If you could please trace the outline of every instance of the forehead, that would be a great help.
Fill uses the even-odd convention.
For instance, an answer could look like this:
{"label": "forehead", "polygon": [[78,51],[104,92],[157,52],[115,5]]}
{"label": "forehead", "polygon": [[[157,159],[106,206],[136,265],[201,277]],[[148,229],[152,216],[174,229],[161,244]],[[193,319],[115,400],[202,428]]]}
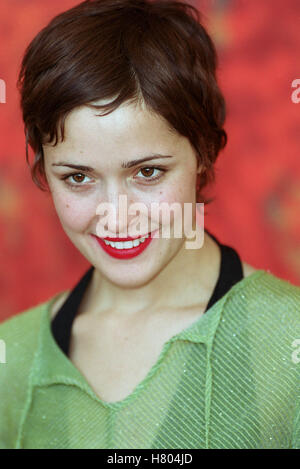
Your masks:
{"label": "forehead", "polygon": [[[176,132],[163,117],[139,105],[130,103],[125,103],[106,116],[100,116],[102,111],[86,106],[76,108],[66,116],[64,140],[55,146],[51,143],[43,146],[46,165],[60,161],[61,157],[71,162],[75,160],[80,164],[83,156],[87,165],[96,167],[100,164],[109,167],[113,165],[119,165],[121,161],[131,160],[152,154],[170,154],[185,159],[194,152],[188,139]],[[106,104],[103,100],[92,104]]]}
{"label": "forehead", "polygon": [[[100,116],[101,111],[86,106],[82,106],[73,110],[67,117],[65,123],[65,139],[62,143],[65,147],[75,145],[78,149],[82,144],[86,149],[86,145],[106,146],[135,145],[152,145],[156,142],[165,143],[178,142],[180,135],[174,131],[161,116],[137,105],[131,104],[123,104],[106,116]],[[101,101],[96,104],[102,104]]]}

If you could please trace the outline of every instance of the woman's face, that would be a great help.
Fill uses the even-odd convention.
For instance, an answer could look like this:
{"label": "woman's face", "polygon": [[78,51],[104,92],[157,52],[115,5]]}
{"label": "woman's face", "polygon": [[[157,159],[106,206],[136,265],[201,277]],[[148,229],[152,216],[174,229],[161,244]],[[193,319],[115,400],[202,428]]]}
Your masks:
{"label": "woman's face", "polygon": [[[188,203],[195,204],[195,189],[198,169],[195,153],[188,140],[171,130],[162,118],[141,107],[126,103],[107,116],[96,116],[97,111],[85,106],[73,110],[68,116],[65,122],[65,140],[54,146],[44,144],[45,170],[56,211],[66,234],[87,260],[108,280],[121,287],[136,287],[144,285],[153,279],[176,258],[178,254],[183,252],[185,239],[184,235],[180,238],[172,236],[168,238],[161,237],[153,238],[144,250],[133,257],[120,259],[112,256],[103,248],[98,236],[101,219],[99,215],[99,207],[103,202],[112,204],[116,210],[116,217],[111,218],[107,237],[113,237],[126,230],[129,238],[131,226],[137,219],[137,215],[128,212],[124,222],[119,223],[119,195],[126,196],[127,206],[137,202],[148,208],[149,229],[142,234],[152,231],[151,226],[158,227],[161,221],[151,210],[152,205],[165,203],[169,206],[175,202],[181,204]],[[147,161],[128,165],[123,164],[145,158]],[[171,212],[171,231],[174,219]]]}

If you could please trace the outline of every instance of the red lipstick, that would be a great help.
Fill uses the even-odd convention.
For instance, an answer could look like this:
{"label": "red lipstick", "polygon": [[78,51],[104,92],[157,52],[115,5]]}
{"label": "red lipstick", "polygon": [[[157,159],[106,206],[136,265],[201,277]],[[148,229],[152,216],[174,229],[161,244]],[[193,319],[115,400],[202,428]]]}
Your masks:
{"label": "red lipstick", "polygon": [[93,237],[107,254],[117,259],[130,259],[139,255],[147,248],[153,239],[152,235],[155,233],[149,233],[148,239],[147,237],[144,242],[142,242],[137,246],[131,248],[125,249],[118,249],[112,246],[105,243],[104,240],[108,241],[117,242],[121,242],[132,241],[136,239],[142,238],[143,236],[132,238],[133,237],[127,238],[111,238],[109,237],[103,239],[98,237],[99,236],[92,235]]}

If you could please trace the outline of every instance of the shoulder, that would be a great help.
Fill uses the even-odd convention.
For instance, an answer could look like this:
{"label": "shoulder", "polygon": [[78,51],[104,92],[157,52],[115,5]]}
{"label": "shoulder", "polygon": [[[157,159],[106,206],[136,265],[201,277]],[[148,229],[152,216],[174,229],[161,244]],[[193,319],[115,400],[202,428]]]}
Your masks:
{"label": "shoulder", "polygon": [[269,271],[261,270],[262,274],[258,277],[256,282],[254,282],[258,295],[258,299],[266,301],[267,297],[271,301],[272,305],[283,305],[289,307],[295,307],[295,313],[300,313],[299,309],[300,299],[300,287],[286,280],[276,276]]}
{"label": "shoulder", "polygon": [[16,335],[20,335],[23,339],[25,335],[24,333],[26,329],[32,332],[31,328],[33,325],[33,329],[37,326],[40,315],[43,308],[47,302],[44,302],[28,309],[20,312],[0,323],[0,335],[4,335],[8,338],[12,337]]}
{"label": "shoulder", "polygon": [[297,313],[300,314],[299,308],[300,300],[300,287],[292,283],[273,274],[268,269],[268,271],[261,269],[255,269],[246,265],[245,269],[247,273],[242,281],[239,282],[236,286],[236,291],[243,290],[243,295],[247,295],[249,301],[252,297],[253,302],[263,302],[267,308],[269,303],[270,307],[283,305],[289,307],[295,307]]}
{"label": "shoulder", "polygon": [[38,339],[42,321],[51,321],[53,314],[60,306],[67,295],[68,291],[61,291],[45,301],[18,313],[12,317],[0,323],[0,338],[2,346],[5,345],[7,362],[9,366],[4,367],[8,370],[13,368],[21,367],[31,360],[38,344]]}
{"label": "shoulder", "polygon": [[[0,338],[5,341],[7,346],[11,351],[15,351],[18,349],[26,347],[26,349],[30,348],[34,348],[40,326],[43,311],[48,308],[56,296],[49,299],[48,300],[26,310],[22,311],[0,323]],[[13,359],[16,357],[12,354],[11,358]]]}
{"label": "shoulder", "polygon": [[[32,361],[38,344],[39,333],[43,317],[46,321],[51,304],[57,299],[57,294],[46,301],[18,313],[12,317],[0,323],[0,338],[2,346],[5,350],[5,363],[0,366],[0,374],[1,378],[5,374],[7,380],[10,376],[13,380],[20,369],[20,377],[24,371],[29,369]],[[0,389],[3,381],[0,378]]]}
{"label": "shoulder", "polygon": [[17,338],[22,343],[32,339],[36,334],[39,328],[42,314],[46,309],[49,314],[50,319],[55,311],[56,312],[66,298],[69,291],[61,291],[48,299],[32,307],[22,311],[7,319],[0,323],[0,337],[13,338]]}
{"label": "shoulder", "polygon": [[291,337],[300,338],[300,287],[289,282],[273,274],[269,271],[258,269],[232,287],[231,291],[228,296],[226,306],[232,316],[237,320],[242,320],[247,323],[247,327],[252,328],[259,334],[264,333],[268,330],[271,335],[278,334],[278,337],[285,335]]}
{"label": "shoulder", "polygon": [[7,359],[11,367],[16,366],[21,367],[25,362],[30,360],[37,346],[38,338],[42,320],[51,320],[53,307],[54,306],[58,307],[61,303],[61,299],[65,298],[66,291],[62,291],[42,302],[32,307],[22,311],[0,323],[0,338],[2,345],[5,344]]}
{"label": "shoulder", "polygon": [[243,261],[242,266],[244,275],[244,279],[238,283],[232,293],[237,293],[243,291],[244,296],[247,295],[248,302],[253,304],[264,303],[264,307],[268,310],[274,310],[281,311],[283,308],[288,310],[295,317],[299,318],[300,312],[300,287],[290,282],[275,275],[270,270],[257,269]]}

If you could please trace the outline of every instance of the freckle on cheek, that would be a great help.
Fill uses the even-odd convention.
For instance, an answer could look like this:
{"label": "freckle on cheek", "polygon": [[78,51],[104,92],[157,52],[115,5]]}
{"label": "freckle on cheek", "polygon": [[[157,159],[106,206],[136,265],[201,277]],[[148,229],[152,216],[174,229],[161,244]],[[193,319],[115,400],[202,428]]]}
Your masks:
{"label": "freckle on cheek", "polygon": [[66,208],[69,208],[69,205],[67,203]]}

